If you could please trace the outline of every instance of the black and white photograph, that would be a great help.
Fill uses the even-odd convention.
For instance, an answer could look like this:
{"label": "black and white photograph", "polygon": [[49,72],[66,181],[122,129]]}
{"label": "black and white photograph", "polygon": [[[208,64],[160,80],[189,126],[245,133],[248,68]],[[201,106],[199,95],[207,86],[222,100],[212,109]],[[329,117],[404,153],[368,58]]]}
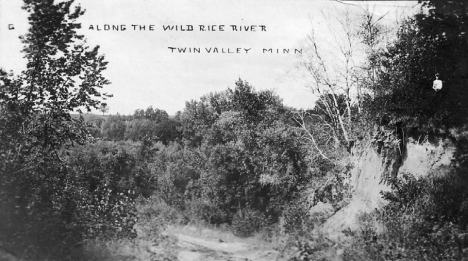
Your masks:
{"label": "black and white photograph", "polygon": [[394,260],[415,261],[468,260],[468,0],[365,1],[305,0],[0,0],[0,261],[383,261]]}

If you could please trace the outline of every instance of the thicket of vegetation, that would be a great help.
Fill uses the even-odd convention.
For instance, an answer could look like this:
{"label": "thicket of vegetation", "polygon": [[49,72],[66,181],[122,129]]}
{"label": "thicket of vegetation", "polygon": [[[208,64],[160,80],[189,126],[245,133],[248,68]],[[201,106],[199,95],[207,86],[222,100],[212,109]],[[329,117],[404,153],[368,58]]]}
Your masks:
{"label": "thicket of vegetation", "polygon": [[[410,137],[417,141],[423,136],[434,142],[441,142],[446,138],[457,146],[449,174],[435,173],[423,178],[416,178],[410,173],[404,173],[397,177],[389,176],[386,182],[391,186],[392,191],[381,194],[389,203],[384,208],[361,217],[361,231],[344,231],[353,238],[351,246],[347,246],[342,257],[346,260],[467,260],[468,234],[467,218],[468,212],[467,138],[466,134],[468,106],[467,99],[468,70],[467,55],[468,38],[467,33],[468,7],[465,2],[434,0],[435,1],[421,1],[428,11],[417,15],[402,22],[399,28],[396,39],[386,44],[386,48],[378,49],[371,53],[369,62],[371,75],[363,84],[369,92],[364,93],[362,102],[364,122],[376,126],[372,140],[379,152],[382,147],[393,148],[401,153],[392,156],[402,159],[406,156],[405,144]],[[324,258],[317,253],[331,245],[321,240],[312,240],[307,243],[301,242],[296,246],[300,249],[293,260],[312,260]],[[437,93],[431,88],[436,72],[443,76],[443,89]]]}
{"label": "thicket of vegetation", "polygon": [[[392,146],[404,153],[405,140],[410,136],[427,136],[451,139],[457,145],[452,172],[445,176],[416,179],[410,173],[387,179],[393,190],[382,195],[390,202],[385,208],[362,218],[363,231],[347,231],[355,240],[343,253],[350,260],[452,260],[466,255],[468,215],[467,137],[466,133],[468,66],[467,4],[437,0],[423,2],[431,10],[402,22],[395,40],[389,37],[389,29],[379,23],[379,19],[369,14],[356,20],[348,14],[337,17],[343,31],[334,31],[338,53],[333,58],[312,32],[307,39],[308,51],[299,65],[310,77],[310,89],[319,97],[314,110],[300,111],[284,106],[280,98],[271,91],[257,91],[247,82],[239,79],[232,88],[188,102],[182,111],[171,118],[165,111],[153,108],[139,109],[132,115],[95,116],[84,121],[80,110],[100,109],[104,113],[108,108],[104,101],[109,96],[99,90],[110,82],[101,75],[107,64],[97,48],[86,47],[84,37],[76,33],[79,23],[74,22],[85,13],[78,7],[72,11],[73,1],[54,2],[25,0],[25,8],[30,14],[30,30],[23,38],[28,69],[16,76],[1,70],[0,113],[0,247],[18,257],[33,260],[59,260],[84,258],[84,242],[95,239],[135,238],[136,224],[153,218],[159,222],[224,224],[238,236],[247,237],[260,232],[267,237],[280,232],[293,235],[300,250],[293,259],[319,258],[317,250],[331,246],[322,240],[306,240],[310,231],[323,221],[322,217],[309,215],[308,208],[321,202],[330,204],[335,212],[347,203],[352,189],[349,184],[350,167],[341,161],[352,153],[354,147],[376,141],[377,147]],[[434,73],[439,73],[444,83],[442,91],[436,93],[431,89]],[[385,228],[380,232],[371,226],[376,220]],[[340,32],[344,35],[343,41],[337,41]],[[392,133],[384,133],[383,129],[393,129]]]}
{"label": "thicket of vegetation", "polygon": [[[179,211],[186,213],[187,221],[197,219],[213,224],[229,223],[236,227],[235,233],[246,236],[250,235],[265,225],[277,222],[285,205],[297,196],[299,191],[309,182],[313,174],[308,169],[307,150],[300,141],[300,136],[291,109],[284,107],[280,99],[270,91],[255,91],[247,82],[240,80],[235,83],[235,88],[219,93],[214,93],[204,96],[198,101],[187,102],[186,109],[170,120],[166,113],[156,109],[137,110],[133,116],[110,116],[103,121],[94,118],[95,128],[101,126],[100,131],[94,135],[110,142],[128,142],[132,140],[152,145],[150,158],[145,159],[150,176],[145,177],[151,192],[146,195],[154,194]],[[244,222],[257,222],[255,230],[242,228]],[[254,218],[258,221],[247,220]]]}
{"label": "thicket of vegetation", "polygon": [[[363,248],[365,254],[354,256],[356,260],[465,260],[468,256],[466,249],[468,245],[468,200],[467,138],[466,134],[468,106],[468,65],[467,61],[468,31],[468,4],[459,2],[437,1],[425,1],[423,4],[430,9],[428,14],[419,14],[404,23],[400,28],[397,39],[383,54],[382,64],[385,69],[381,72],[378,83],[374,86],[377,95],[370,103],[371,111],[376,119],[387,125],[399,128],[409,136],[426,135],[434,137],[449,137],[457,146],[451,173],[444,175],[438,175],[417,179],[409,173],[393,178],[388,181],[394,191],[382,194],[390,203],[384,209],[364,219],[364,223],[374,220],[381,222],[385,228],[384,233],[376,233],[374,229],[362,230],[358,249]],[[439,93],[429,89],[434,72],[444,76],[444,87]]]}
{"label": "thicket of vegetation", "polygon": [[[428,14],[419,14],[403,22],[399,28],[397,40],[388,46],[388,50],[380,54],[380,67],[378,80],[371,87],[375,96],[369,101],[369,107],[374,118],[386,124],[393,125],[399,124],[408,129],[418,129],[419,133],[428,132],[442,134],[449,132],[449,128],[463,128],[466,123],[468,110],[466,101],[468,96],[467,87],[468,72],[466,60],[467,56],[467,8],[465,4],[451,3],[444,1],[427,1],[424,6],[431,8]],[[442,74],[444,86],[441,91],[436,93],[430,87],[436,73]]]}

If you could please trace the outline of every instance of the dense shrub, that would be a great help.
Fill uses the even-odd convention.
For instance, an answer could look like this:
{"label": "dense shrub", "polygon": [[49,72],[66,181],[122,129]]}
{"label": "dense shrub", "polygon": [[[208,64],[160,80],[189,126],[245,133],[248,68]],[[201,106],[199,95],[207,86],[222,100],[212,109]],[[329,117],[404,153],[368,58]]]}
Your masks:
{"label": "dense shrub", "polygon": [[149,169],[146,162],[152,154],[147,154],[150,147],[145,148],[144,143],[124,142],[113,142],[99,141],[94,144],[89,144],[68,150],[67,162],[72,170],[77,174],[74,175],[80,176],[86,186],[90,191],[94,191],[98,186],[105,185],[111,189],[115,193],[129,193],[131,190],[135,197],[140,196],[149,196],[154,189],[156,184],[152,183]]}
{"label": "dense shrub", "polygon": [[[277,96],[268,91],[256,92],[248,83],[238,80],[235,89],[202,97],[200,102],[193,101],[187,104],[185,110],[179,117],[184,140],[180,143],[173,142],[164,147],[161,143],[150,165],[152,175],[157,181],[157,194],[168,204],[187,213],[194,219],[213,224],[230,223],[239,234],[246,235],[258,231],[266,224],[277,222],[286,204],[292,200],[298,191],[303,188],[310,178],[305,159],[306,151],[298,139],[298,135],[288,118],[288,113]],[[260,220],[254,220],[251,212],[259,216]]]}
{"label": "dense shrub", "polygon": [[127,238],[135,236],[134,226],[137,220],[135,204],[136,197],[150,195],[154,187],[149,178],[149,172],[145,164],[148,154],[142,143],[129,143],[100,142],[63,150],[46,158],[38,153],[28,157],[29,170],[15,172],[13,162],[3,161],[1,202],[0,229],[0,240],[5,248],[22,258],[40,259],[44,255],[60,260],[75,253],[79,254],[80,243],[87,239],[100,238]]}
{"label": "dense shrub", "polygon": [[307,233],[311,232],[311,230],[315,227],[311,220],[309,214],[309,210],[307,206],[304,202],[299,201],[293,203],[286,207],[283,213],[284,222],[283,223],[283,229],[285,233],[299,236],[303,236]]}
{"label": "dense shrub", "polygon": [[[400,178],[391,180],[392,191],[383,194],[389,203],[382,211],[363,217],[362,229],[359,233],[355,234],[356,238],[354,245],[347,252],[348,260],[456,260],[465,255],[461,246],[460,235],[467,233],[467,221],[468,211],[466,207],[466,199],[468,195],[466,174],[462,173],[452,173],[445,177],[435,177],[423,179],[417,179],[407,173]],[[383,232],[376,229],[375,222],[383,224]]]}

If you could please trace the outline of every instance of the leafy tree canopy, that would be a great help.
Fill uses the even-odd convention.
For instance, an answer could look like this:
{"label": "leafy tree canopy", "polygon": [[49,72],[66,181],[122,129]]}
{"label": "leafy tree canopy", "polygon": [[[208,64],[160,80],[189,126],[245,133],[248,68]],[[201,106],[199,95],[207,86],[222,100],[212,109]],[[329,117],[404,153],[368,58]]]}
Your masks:
{"label": "leafy tree canopy", "polygon": [[22,119],[30,124],[29,128],[22,129],[27,136],[34,137],[35,144],[42,144],[43,149],[55,149],[66,143],[75,142],[83,142],[86,138],[86,132],[83,128],[82,120],[72,118],[70,113],[76,111],[81,113],[82,109],[90,110],[99,108],[101,101],[111,96],[98,90],[110,83],[101,73],[106,69],[107,63],[99,52],[99,46],[90,49],[86,44],[84,36],[78,34],[76,30],[80,28],[80,24],[76,22],[77,18],[85,13],[79,5],[72,8],[73,1],[65,1],[54,4],[53,0],[41,1],[26,0],[23,8],[30,13],[29,19],[30,27],[27,34],[21,38],[24,45],[23,51],[27,62],[26,70],[15,77],[10,77],[1,93],[1,102],[10,113],[21,115]]}
{"label": "leafy tree canopy", "polygon": [[[405,126],[416,127],[421,131],[446,132],[448,128],[465,124],[468,113],[467,103],[468,95],[468,38],[467,32],[468,18],[466,10],[466,3],[455,1],[422,1],[425,6],[432,8],[428,13],[421,13],[403,23],[400,29],[397,40],[381,53],[382,59],[382,71],[378,80],[373,87],[375,98],[371,103],[370,109],[378,119],[390,124],[401,123]],[[436,94],[432,88],[436,73],[440,74],[440,78],[443,82],[443,89]]]}

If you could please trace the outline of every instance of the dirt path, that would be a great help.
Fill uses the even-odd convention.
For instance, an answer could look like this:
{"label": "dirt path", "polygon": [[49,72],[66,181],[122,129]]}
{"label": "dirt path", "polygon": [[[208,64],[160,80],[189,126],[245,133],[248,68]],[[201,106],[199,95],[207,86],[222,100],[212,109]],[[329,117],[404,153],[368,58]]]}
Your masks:
{"label": "dirt path", "polygon": [[178,245],[180,248],[178,255],[178,260],[183,261],[209,261],[213,260],[220,261],[250,261],[248,260],[271,261],[277,260],[278,252],[270,249],[263,249],[260,247],[250,244],[238,242],[225,242],[221,240],[204,239],[182,234],[175,234],[178,240]]}

